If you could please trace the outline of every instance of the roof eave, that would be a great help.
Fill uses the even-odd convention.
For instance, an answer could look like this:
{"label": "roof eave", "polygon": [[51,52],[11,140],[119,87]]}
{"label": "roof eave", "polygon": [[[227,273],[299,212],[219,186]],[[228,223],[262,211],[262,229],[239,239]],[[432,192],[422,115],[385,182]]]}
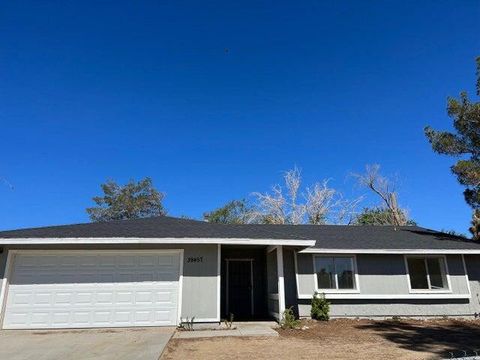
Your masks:
{"label": "roof eave", "polygon": [[348,249],[322,248],[309,247],[309,248],[300,251],[300,253],[311,253],[334,254],[480,254],[480,249],[410,249],[354,249],[356,248]]}
{"label": "roof eave", "polygon": [[71,237],[67,238],[4,238],[0,239],[0,245],[67,245],[90,244],[200,244],[248,245],[280,245],[291,246],[310,247],[315,245],[316,240],[280,239],[263,239],[241,238],[142,238],[120,237],[102,237],[82,238]]}

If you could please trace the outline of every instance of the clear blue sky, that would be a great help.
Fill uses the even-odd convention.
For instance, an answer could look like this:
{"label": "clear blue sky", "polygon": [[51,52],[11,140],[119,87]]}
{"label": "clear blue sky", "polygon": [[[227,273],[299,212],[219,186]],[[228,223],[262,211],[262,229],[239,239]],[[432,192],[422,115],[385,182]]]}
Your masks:
{"label": "clear blue sky", "polygon": [[397,174],[400,181],[400,201],[422,226],[466,231],[470,217],[460,186],[448,169],[454,160],[434,154],[422,133],[425,125],[449,129],[452,123],[445,113],[446,97],[467,89],[474,96],[475,73],[474,58],[480,54],[479,18],[480,2],[474,1],[164,1],[3,1],[0,10],[0,172],[15,188],[0,184],[0,229],[89,221],[84,209],[92,204],[91,198],[100,193],[99,184],[110,177],[120,182],[150,176],[158,189],[167,193],[165,204],[171,215],[199,216],[231,199],[244,197],[253,191],[265,191],[281,178],[281,172],[297,165],[302,169],[306,183],[331,177],[330,184],[350,196],[364,193],[347,174],[361,171],[367,163],[380,163],[387,175]]}

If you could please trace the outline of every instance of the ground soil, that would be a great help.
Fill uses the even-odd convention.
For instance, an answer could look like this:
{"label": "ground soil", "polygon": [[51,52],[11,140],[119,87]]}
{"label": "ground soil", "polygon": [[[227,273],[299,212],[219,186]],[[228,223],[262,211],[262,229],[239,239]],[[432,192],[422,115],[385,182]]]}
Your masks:
{"label": "ground soil", "polygon": [[305,329],[287,330],[278,329],[279,338],[260,338],[256,337],[246,338],[233,337],[200,339],[171,339],[163,355],[161,360],[184,359],[240,359],[244,358],[259,359],[422,359],[452,358],[450,353],[460,356],[464,350],[473,355],[475,350],[480,350],[480,321],[432,320],[426,321],[404,320],[395,321],[391,320],[378,321],[341,319],[324,322],[305,320],[299,325]]}

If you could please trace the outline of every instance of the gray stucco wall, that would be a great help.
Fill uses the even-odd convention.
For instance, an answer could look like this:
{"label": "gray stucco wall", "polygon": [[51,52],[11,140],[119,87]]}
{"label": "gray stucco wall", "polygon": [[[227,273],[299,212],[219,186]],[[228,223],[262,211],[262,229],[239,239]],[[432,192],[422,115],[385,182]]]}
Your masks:
{"label": "gray stucco wall", "polygon": [[[26,249],[33,250],[37,249],[66,250],[72,249],[115,250],[163,249],[184,249],[184,254],[182,299],[182,312],[181,314],[182,318],[195,316],[198,319],[215,319],[218,317],[217,310],[217,256],[218,250],[217,245],[165,245],[161,246],[145,245],[124,245],[104,246],[44,246],[40,248],[22,246],[9,249]],[[3,252],[0,256],[0,274],[3,280],[8,249],[4,248]],[[203,262],[187,262],[188,257],[203,257]]]}
{"label": "gray stucco wall", "polygon": [[[423,318],[424,317],[441,317],[445,316],[456,317],[475,317],[475,313],[471,311],[468,300],[347,300],[330,300],[331,305],[330,312],[330,317],[354,317],[377,318],[388,318],[393,316]],[[299,313],[301,317],[310,317],[310,307],[309,302],[299,303]]]}
{"label": "gray stucco wall", "polygon": [[297,292],[295,272],[295,260],[294,256],[295,254],[294,250],[284,247],[283,250],[284,276],[285,302],[286,308],[292,307],[294,312],[298,317],[298,311]]}
{"label": "gray stucco wall", "polygon": [[[371,317],[410,316],[420,317],[427,316],[473,316],[480,311],[480,301],[478,297],[480,273],[480,269],[476,271],[480,262],[480,257],[466,258],[467,269],[475,269],[470,278],[469,284],[472,289],[472,299],[466,299],[351,299],[345,300],[331,299],[331,317]],[[363,255],[356,256],[360,291],[360,295],[409,295],[409,290],[406,269],[403,255]],[[298,254],[297,258],[298,278],[298,285],[299,294],[311,296],[315,290],[315,280],[313,272],[313,254]],[[447,264],[449,272],[452,294],[468,294],[468,284],[466,279],[461,255],[447,255]],[[300,316],[310,316],[310,299],[298,299],[298,311]]]}

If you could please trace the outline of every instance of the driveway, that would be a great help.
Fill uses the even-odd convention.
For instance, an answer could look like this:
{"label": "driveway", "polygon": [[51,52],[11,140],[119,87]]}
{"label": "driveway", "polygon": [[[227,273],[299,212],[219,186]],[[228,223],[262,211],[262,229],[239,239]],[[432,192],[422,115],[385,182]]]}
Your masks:
{"label": "driveway", "polygon": [[124,329],[99,329],[77,330],[31,331],[21,330],[23,331],[5,330],[0,331],[0,359],[19,360],[82,359],[111,360],[109,359],[122,360],[133,359],[158,360],[162,352],[175,330],[174,328],[126,328]]}

